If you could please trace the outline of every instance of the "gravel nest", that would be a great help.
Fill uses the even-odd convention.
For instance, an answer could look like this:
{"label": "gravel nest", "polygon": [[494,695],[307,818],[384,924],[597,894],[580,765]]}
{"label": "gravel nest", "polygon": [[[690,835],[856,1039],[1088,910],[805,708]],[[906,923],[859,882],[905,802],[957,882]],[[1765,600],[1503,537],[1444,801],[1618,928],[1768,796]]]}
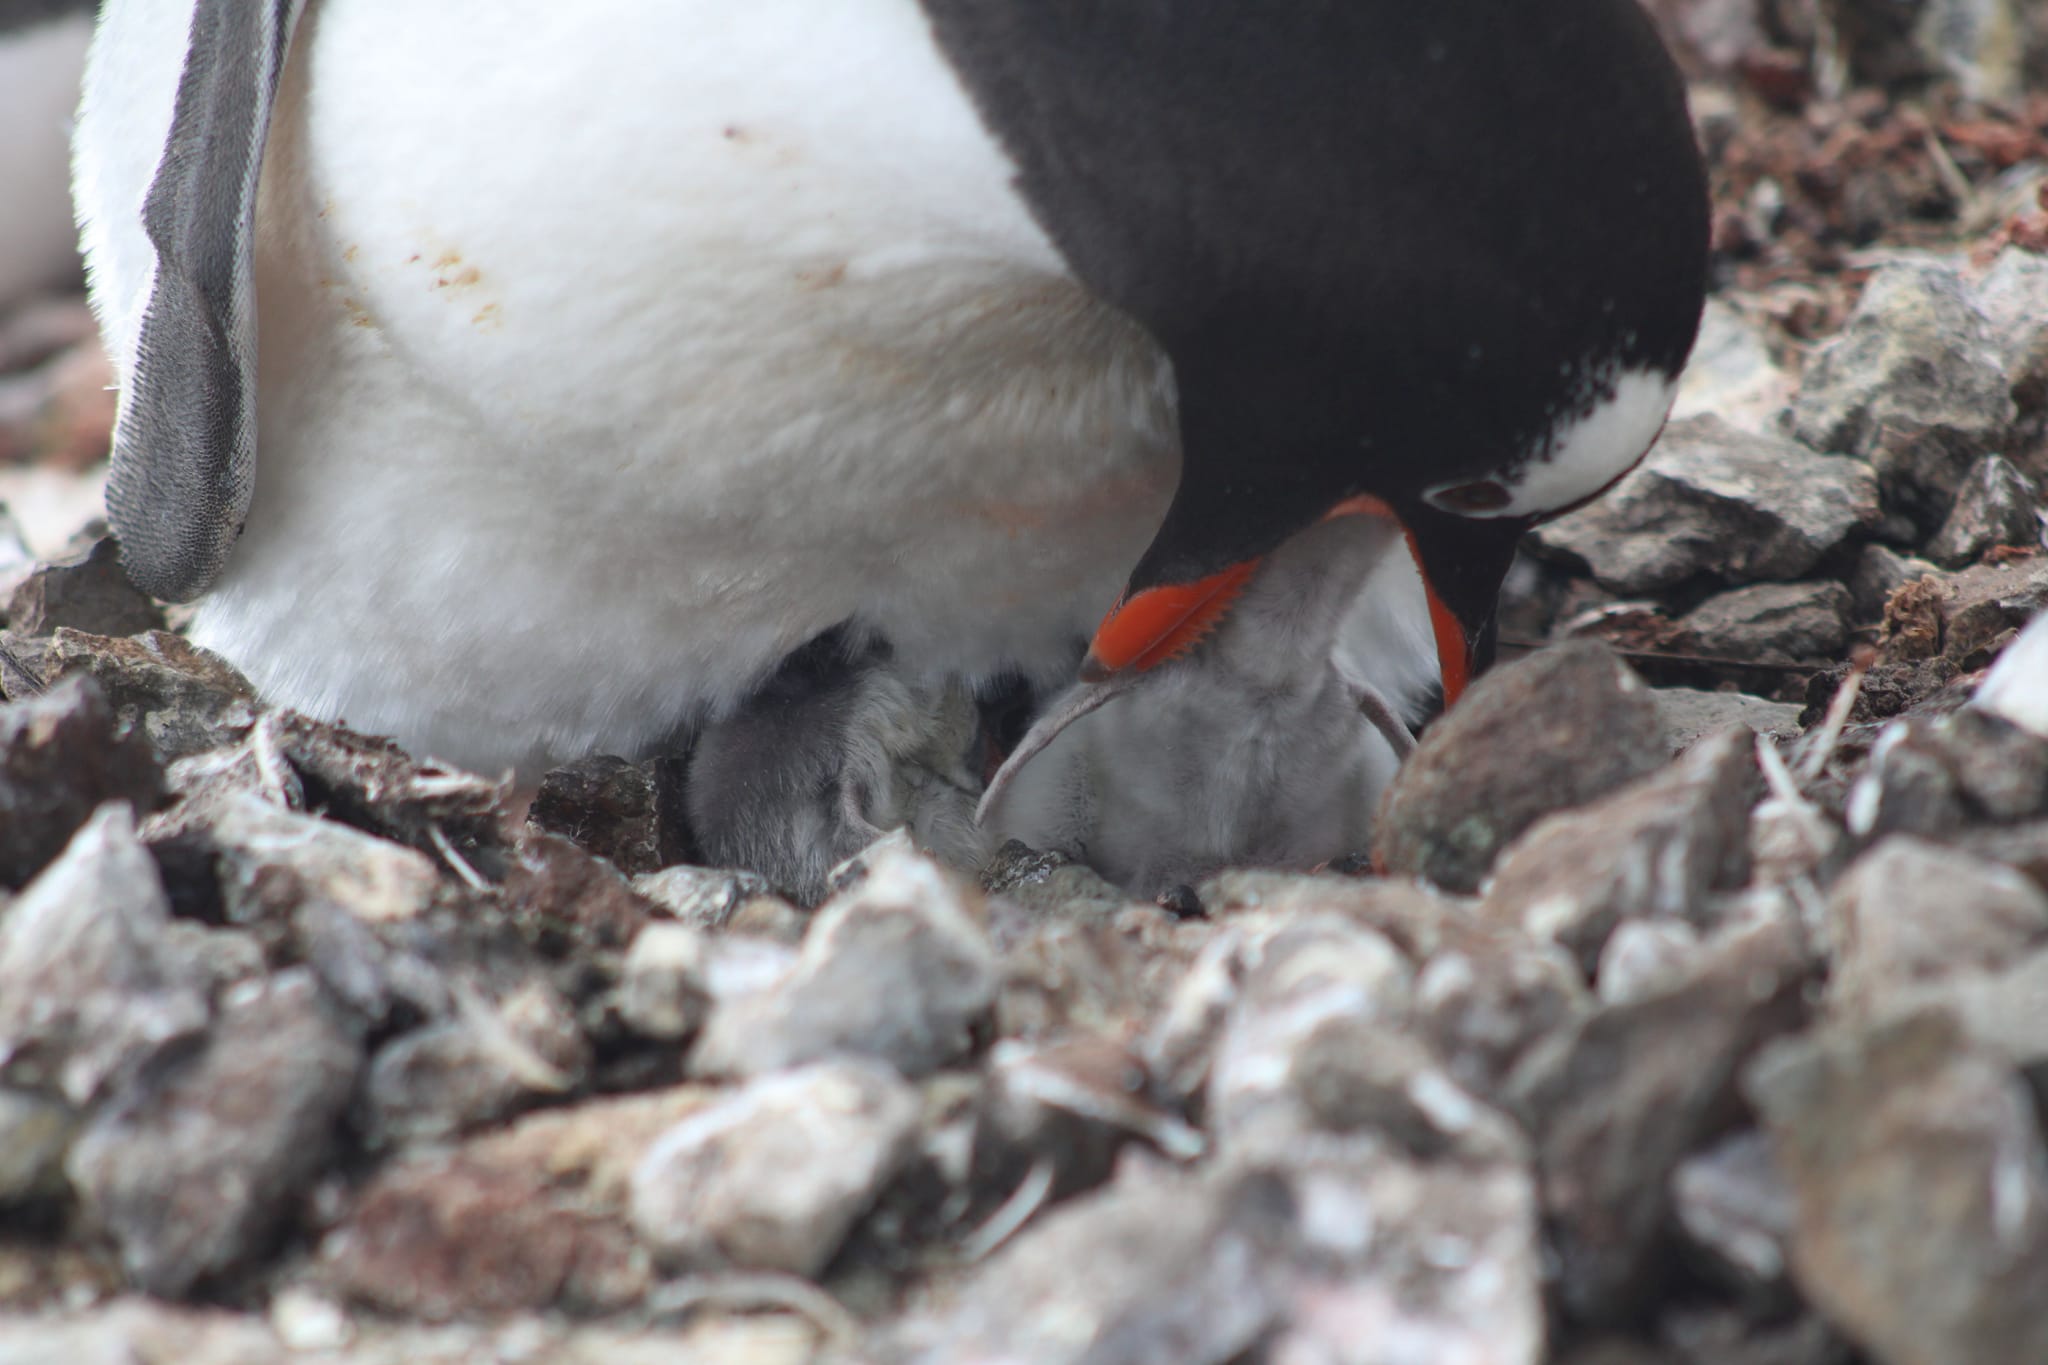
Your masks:
{"label": "gravel nest", "polygon": [[[1601,501],[1540,530],[1511,578],[1503,663],[1431,729],[1383,802],[1375,848],[1315,875],[1235,870],[1153,902],[1134,901],[1081,866],[1013,844],[969,877],[890,835],[839,870],[821,907],[800,909],[752,874],[687,866],[670,765],[598,757],[552,773],[526,812],[502,784],[261,703],[121,578],[113,545],[88,534],[53,562],[0,553],[0,1362],[852,1361],[1438,1365],[2000,1365],[2048,1358],[2048,498],[2048,99],[1995,98],[2001,52],[1924,26],[1883,41],[1851,23],[1858,6],[1670,0],[1717,186],[1716,295],[1678,413],[1646,463]],[[70,350],[16,357],[11,394],[81,365]],[[77,465],[74,420],[45,447]]]}

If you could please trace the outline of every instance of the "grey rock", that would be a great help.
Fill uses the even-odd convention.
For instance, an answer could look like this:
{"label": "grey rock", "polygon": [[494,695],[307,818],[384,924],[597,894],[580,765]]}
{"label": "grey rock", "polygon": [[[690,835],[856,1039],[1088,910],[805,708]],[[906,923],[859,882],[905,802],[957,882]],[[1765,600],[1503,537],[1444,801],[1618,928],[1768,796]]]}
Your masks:
{"label": "grey rock", "polygon": [[1006,1195],[1035,1178],[1049,1179],[1047,1196],[1062,1199],[1099,1184],[1109,1176],[1119,1153],[1130,1141],[1144,1142],[1170,1158],[1186,1161],[1204,1154],[1204,1135],[1148,1097],[1149,1079],[1136,1053],[1107,1037],[1083,1035],[1040,1045],[1006,1040],[992,1049],[984,1083],[976,1098],[971,1162],[974,1179],[984,1189]]}
{"label": "grey rock", "polygon": [[0,887],[21,887],[63,849],[72,836],[103,803],[120,800],[146,813],[163,791],[160,767],[141,736],[119,728],[104,695],[87,680],[64,680],[51,687],[46,695],[0,705]]}
{"label": "grey rock", "polygon": [[106,695],[123,725],[141,732],[166,762],[232,743],[253,725],[258,709],[252,686],[225,661],[170,632],[153,629],[128,639],[67,629],[55,631],[44,657],[44,671],[51,678],[79,676],[89,677]]}
{"label": "grey rock", "polygon": [[1936,265],[1902,264],[1885,267],[1872,276],[1857,307],[1837,337],[1820,348],[1808,366],[1790,415],[1793,434],[1808,446],[1868,460],[1877,473],[1887,502],[1909,512],[1922,527],[1933,527],[1952,502],[1972,463],[2000,447],[2017,414],[2001,351],[1967,284],[1955,270]]}
{"label": "grey rock", "polygon": [[1884,545],[1872,543],[1861,547],[1847,583],[1850,590],[1855,619],[1860,622],[1875,622],[1883,619],[1886,605],[1893,593],[1906,584],[1930,575],[1940,576],[1940,567],[1928,560],[1902,555]]}
{"label": "grey rock", "polygon": [[1801,708],[1795,704],[1772,701],[1741,692],[1708,691],[1679,687],[1661,687],[1654,692],[1667,744],[1673,753],[1682,752],[1706,737],[1739,725],[1763,735],[1797,735]]}
{"label": "grey rock", "polygon": [[752,872],[678,865],[632,877],[632,890],[660,907],[682,924],[703,930],[726,929],[742,919],[759,919],[763,902],[777,909],[795,909],[775,894],[766,879]]}
{"label": "grey rock", "polygon": [[1961,486],[1946,520],[1926,548],[1928,557],[1951,567],[1970,564],[1992,548],[2002,546],[2037,548],[2042,544],[2044,500],[2038,484],[2001,455],[1987,455],[1973,465]]}
{"label": "grey rock", "polygon": [[1780,436],[1744,433],[1715,416],[1673,420],[1645,460],[1603,497],[1539,529],[1538,544],[1586,563],[1601,585],[1621,594],[1643,594],[1702,577],[1738,582],[1799,578],[1854,532],[1875,526],[1879,517],[1878,488],[1869,468],[1854,460],[1822,455]]}
{"label": "grey rock", "polygon": [[655,923],[642,928],[628,952],[617,992],[617,1010],[622,1021],[639,1036],[662,1041],[679,1041],[694,1034],[707,1015],[711,994],[705,978],[706,938],[701,932],[685,924]]}
{"label": "grey rock", "polygon": [[1847,588],[1833,580],[1808,583],[1762,583],[1729,591],[1710,597],[1676,623],[1687,645],[1701,654],[1767,662],[1829,661],[1839,656],[1847,644],[1852,598]]}
{"label": "grey rock", "polygon": [[1794,1276],[1810,1300],[1886,1365],[1993,1365],[2048,1358],[2048,1216],[2048,1163],[2032,1098],[2003,1057],[1966,1039],[1956,1022],[1938,1011],[1856,1027],[1839,1027],[1773,1047],[1748,1073],[1746,1087],[1763,1114],[1779,1164],[1797,1193],[1797,1218],[1791,1247]]}
{"label": "grey rock", "polygon": [[1551,816],[1530,829],[1503,852],[1482,904],[1482,914],[1494,924],[1519,926],[1534,937],[1559,943],[1591,973],[1614,927],[1627,918],[1702,919],[1707,895],[1740,887],[1749,874],[1748,818],[1760,789],[1752,731],[1739,726],[1701,743],[1661,772],[1645,777],[1584,808]]}
{"label": "grey rock", "polygon": [[926,1321],[914,1322],[884,1357],[924,1365],[964,1365],[997,1360],[1024,1365],[1080,1365],[1088,1361],[1175,1362],[1179,1365],[1227,1365],[1267,1338],[1285,1310],[1285,1256],[1292,1246],[1297,1207],[1289,1182],[1273,1174],[1207,1173],[1183,1177],[1150,1174],[1074,1200],[1041,1219],[976,1271],[953,1305]]}
{"label": "grey rock", "polygon": [[28,1201],[56,1196],[65,1191],[64,1160],[81,1121],[76,1110],[56,1098],[22,1090],[0,1088],[0,1210]]}
{"label": "grey rock", "polygon": [[1287,1166],[1297,1206],[1298,1258],[1286,1282],[1286,1314],[1274,1332],[1273,1360],[1471,1361],[1532,1365],[1546,1358],[1542,1242],[1535,1184],[1524,1159],[1418,1161],[1367,1142],[1324,1142],[1308,1143]]}
{"label": "grey rock", "polygon": [[339,1137],[339,1123],[360,1066],[360,1045],[326,1004],[311,973],[295,969],[229,992],[203,1050],[175,1061],[96,1115],[71,1151],[67,1169],[86,1213],[112,1236],[133,1282],[154,1293],[175,1297],[246,1262],[292,1212],[294,1200],[324,1166]]}
{"label": "grey rock", "polygon": [[[1699,335],[1683,375],[1671,416],[1673,423],[1711,416],[1750,433],[1768,432],[1794,392],[1793,378],[1775,361],[1765,328],[1720,297],[1711,297],[1703,310]],[[1683,4],[1689,15],[1697,15],[1703,10],[1752,11],[1744,0],[1710,0],[1710,4]]]}
{"label": "grey rock", "polygon": [[771,988],[747,995],[717,998],[689,1062],[694,1075],[758,1075],[841,1053],[877,1058],[914,1079],[968,1052],[973,1028],[990,1012],[998,987],[997,961],[981,922],[983,912],[977,894],[903,840],[893,839],[864,856],[864,873],[817,913],[794,970]]}
{"label": "grey rock", "polygon": [[1673,1176],[1673,1200],[1677,1222],[1690,1243],[1706,1255],[1730,1287],[1754,1296],[1776,1291],[1786,1281],[1794,1211],[1792,1190],[1776,1165],[1768,1139],[1759,1132],[1745,1130],[1686,1160]]}
{"label": "grey rock", "polygon": [[274,734],[277,751],[309,787],[321,792],[327,816],[444,859],[447,847],[477,858],[504,845],[504,792],[497,782],[408,755],[394,743],[285,711],[276,715]]}
{"label": "grey rock", "polygon": [[1020,840],[1007,840],[982,868],[981,885],[989,894],[1008,898],[1034,911],[1106,918],[1132,903],[1132,897],[1086,865],[1061,852],[1034,850]]}
{"label": "grey rock", "polygon": [[816,1275],[911,1154],[921,1107],[916,1092],[886,1067],[859,1059],[840,1059],[754,1080],[656,1138],[632,1173],[630,1204],[633,1225],[652,1247],[673,1263],[700,1267],[737,1266]]}
{"label": "grey rock", "polygon": [[366,1142],[375,1147],[455,1136],[546,1098],[562,1095],[579,1086],[590,1063],[590,1050],[567,1000],[543,978],[535,976],[493,997],[458,977],[451,981],[455,1016],[424,1025],[393,1040],[375,1052],[363,1087],[362,1106]]}
{"label": "grey rock", "polygon": [[1895,832],[1941,837],[1981,823],[2016,823],[2048,812],[2048,741],[1980,707],[1965,707],[1941,717],[1906,717],[1890,723],[1880,734],[1867,767],[1850,789],[1846,812],[1850,829],[1861,836],[1874,836]]}
{"label": "grey rock", "polygon": [[1883,1017],[1888,1018],[1924,1010],[1940,1010],[1955,1020],[1974,1042],[1994,1051],[2024,1072],[2048,1105],[2048,949],[2036,947],[2011,961],[1977,971],[1957,971],[1933,980],[1899,988],[1883,1001]]}
{"label": "grey rock", "polygon": [[1568,954],[1553,946],[1488,928],[1466,915],[1468,927],[1438,945],[1417,972],[1414,989],[1415,1031],[1430,1044],[1450,1077],[1462,1088],[1497,1103],[1504,1081],[1533,1046],[1593,1005],[1579,967]]}
{"label": "grey rock", "polygon": [[1418,876],[1453,892],[1475,892],[1499,851],[1541,817],[1591,801],[1662,765],[1667,755],[1656,705],[1648,688],[1604,646],[1583,642],[1546,649],[1488,673],[1475,684],[1456,708],[1430,727],[1382,800],[1375,836],[1375,859],[1392,876]]}
{"label": "grey rock", "polygon": [[1957,972],[2002,966],[2048,938],[2048,895],[2017,872],[1969,855],[1903,835],[1890,835],[1863,853],[1829,889],[1828,910],[1832,939],[1837,948],[1829,996],[1837,1007],[1870,1011],[1889,998],[1896,987]]}
{"label": "grey rock", "polygon": [[[1163,990],[1158,978],[1172,969],[1174,950],[1171,944],[1148,942],[1114,924],[1049,916],[1029,916],[1028,927],[1020,933],[991,924],[1001,949],[1000,988],[994,1012],[995,1031],[1000,1036],[1038,1039],[1076,1032],[1113,1033],[1133,1017],[1148,1013]],[[1161,914],[1148,908],[1132,907],[1132,918]]]}
{"label": "grey rock", "polygon": [[198,1034],[207,1023],[207,1000],[187,975],[169,936],[170,908],[154,863],[135,835],[133,816],[125,805],[109,804],[94,815],[59,857],[0,915],[0,1079],[27,1088],[56,1090],[81,1107],[170,1045]]}
{"label": "grey rock", "polygon": [[655,1280],[652,1258],[631,1229],[627,1209],[633,1169],[654,1139],[715,1101],[715,1095],[692,1086],[598,1099],[534,1113],[456,1146],[397,1156],[372,1173],[319,1247],[320,1280],[350,1300],[387,1314],[431,1320],[499,1318],[508,1313],[549,1310],[580,1314],[616,1311],[639,1303]]}
{"label": "grey rock", "polygon": [[1245,1169],[1226,1166],[1189,1176],[1134,1170],[1103,1191],[1077,1199],[1040,1220],[979,1269],[946,1310],[908,1328],[886,1357],[928,1364],[997,1360],[1043,1365],[1115,1361],[1225,1365],[1260,1353],[1281,1360],[1465,1360],[1531,1365],[1542,1358],[1544,1337],[1535,1201],[1527,1173],[1513,1164],[1420,1163],[1393,1154],[1369,1138],[1306,1141],[1282,1166]]}
{"label": "grey rock", "polygon": [[[526,819],[541,830],[566,836],[592,854],[607,859],[628,876],[648,873],[681,859],[681,831],[668,828],[676,817],[665,812],[654,765],[633,763],[616,756],[598,754],[546,772]],[[671,799],[669,810],[680,811],[680,799]]]}
{"label": "grey rock", "polygon": [[12,630],[27,635],[43,635],[63,626],[101,636],[126,636],[162,628],[165,623],[160,607],[128,581],[120,566],[118,545],[111,537],[101,537],[84,552],[37,567],[13,593],[4,612]]}
{"label": "grey rock", "polygon": [[1206,1107],[1209,1122],[1227,1144],[1234,1134],[1272,1117],[1268,1130],[1289,1134],[1313,1123],[1301,1114],[1302,1095],[1294,1083],[1296,1059],[1326,1026],[1391,1024],[1405,1019],[1411,1002],[1412,966],[1384,936],[1333,914],[1291,918],[1274,932],[1246,944],[1243,984],[1218,1035],[1210,1068]]}
{"label": "grey rock", "polygon": [[1212,937],[1180,976],[1161,1011],[1152,1022],[1141,1044],[1140,1057],[1157,1091],[1186,1106],[1202,1095],[1208,1083],[1215,1046],[1241,992],[1246,962],[1247,931],[1234,926]]}
{"label": "grey rock", "polygon": [[1557,1289],[1569,1311],[1592,1322],[1606,1321],[1633,1309],[1641,1279],[1654,1263],[1648,1254],[1669,1213],[1670,1177],[1701,1138],[1714,1114],[1728,1102],[1738,1068],[1764,1040],[1796,1022],[1807,962],[1795,930],[1780,922],[1727,929],[1702,947],[1687,978],[1657,996],[1593,1010],[1533,1049],[1509,1082],[1509,1099],[1535,1140],[1544,1206],[1560,1268]]}
{"label": "grey rock", "polygon": [[[2039,411],[2048,404],[2048,258],[2013,246],[2003,250],[1976,284],[1976,300],[1989,321],[1992,339],[2001,356],[2016,400],[2024,411]],[[2023,197],[2029,208],[2037,205],[2040,185],[2048,181],[2035,180]]]}
{"label": "grey rock", "polygon": [[1700,950],[1700,933],[1684,920],[1658,919],[1654,920],[1624,920],[1617,925],[1600,952],[1595,978],[1599,1003],[1610,1006],[1623,1005],[1649,999],[1681,983]]}
{"label": "grey rock", "polygon": [[229,922],[244,925],[285,924],[309,900],[337,907],[370,925],[394,925],[420,917],[433,904],[441,886],[442,872],[430,858],[408,847],[332,821],[283,809],[255,795],[237,794],[223,799],[209,813],[202,837],[218,866],[224,908]]}

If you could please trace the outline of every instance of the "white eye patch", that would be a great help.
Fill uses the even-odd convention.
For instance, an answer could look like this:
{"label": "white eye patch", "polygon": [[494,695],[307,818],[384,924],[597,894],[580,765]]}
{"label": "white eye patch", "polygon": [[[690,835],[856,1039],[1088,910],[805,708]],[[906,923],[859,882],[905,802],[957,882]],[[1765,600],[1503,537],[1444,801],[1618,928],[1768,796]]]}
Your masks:
{"label": "white eye patch", "polygon": [[1518,465],[1503,476],[1440,485],[1423,491],[1423,499],[1443,512],[1474,518],[1535,516],[1564,509],[1588,498],[1632,468],[1647,451],[1661,429],[1677,393],[1677,378],[1653,369],[1620,371],[1608,384],[1597,389],[1591,401],[1565,413]]}

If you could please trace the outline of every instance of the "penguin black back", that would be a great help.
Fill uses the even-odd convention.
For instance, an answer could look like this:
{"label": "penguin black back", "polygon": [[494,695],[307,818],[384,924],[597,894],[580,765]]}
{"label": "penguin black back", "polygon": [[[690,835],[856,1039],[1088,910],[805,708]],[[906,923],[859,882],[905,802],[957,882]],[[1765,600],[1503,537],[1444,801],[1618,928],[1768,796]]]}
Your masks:
{"label": "penguin black back", "polygon": [[1350,493],[1405,494],[1500,474],[1538,456],[1547,435],[1598,403],[1617,370],[1677,375],[1695,335],[1704,280],[1709,204],[1678,75],[1636,0],[1438,0],[1420,5],[1374,0],[1286,0],[1257,7],[1188,0],[1135,0],[1108,6],[1074,0],[924,0],[942,45],[1021,168],[1020,184],[1034,211],[1084,281],[1152,330],[1177,366],[1185,463],[1181,495],[1152,557],[1199,542],[1210,565],[1151,564],[1160,577],[1188,576],[1257,552]]}

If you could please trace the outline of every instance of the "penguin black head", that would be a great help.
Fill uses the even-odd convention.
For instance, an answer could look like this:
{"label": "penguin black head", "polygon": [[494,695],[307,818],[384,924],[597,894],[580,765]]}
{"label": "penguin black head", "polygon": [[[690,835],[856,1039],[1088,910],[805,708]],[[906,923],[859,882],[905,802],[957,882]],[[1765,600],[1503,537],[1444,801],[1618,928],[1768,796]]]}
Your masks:
{"label": "penguin black head", "polygon": [[925,0],[941,43],[1019,166],[1023,194],[1078,276],[1150,329],[1174,362],[1183,453],[1182,479],[1163,525],[1096,634],[1085,670],[1093,678],[1147,668],[1186,651],[1216,623],[1266,553],[1317,519],[1364,509],[1398,516],[1429,584],[1448,699],[1487,652],[1498,591],[1520,532],[1597,494],[1640,460],[1662,426],[1703,307],[1710,206],[1679,76],[1637,0],[1285,2],[1255,8],[1168,0],[1010,4]]}

